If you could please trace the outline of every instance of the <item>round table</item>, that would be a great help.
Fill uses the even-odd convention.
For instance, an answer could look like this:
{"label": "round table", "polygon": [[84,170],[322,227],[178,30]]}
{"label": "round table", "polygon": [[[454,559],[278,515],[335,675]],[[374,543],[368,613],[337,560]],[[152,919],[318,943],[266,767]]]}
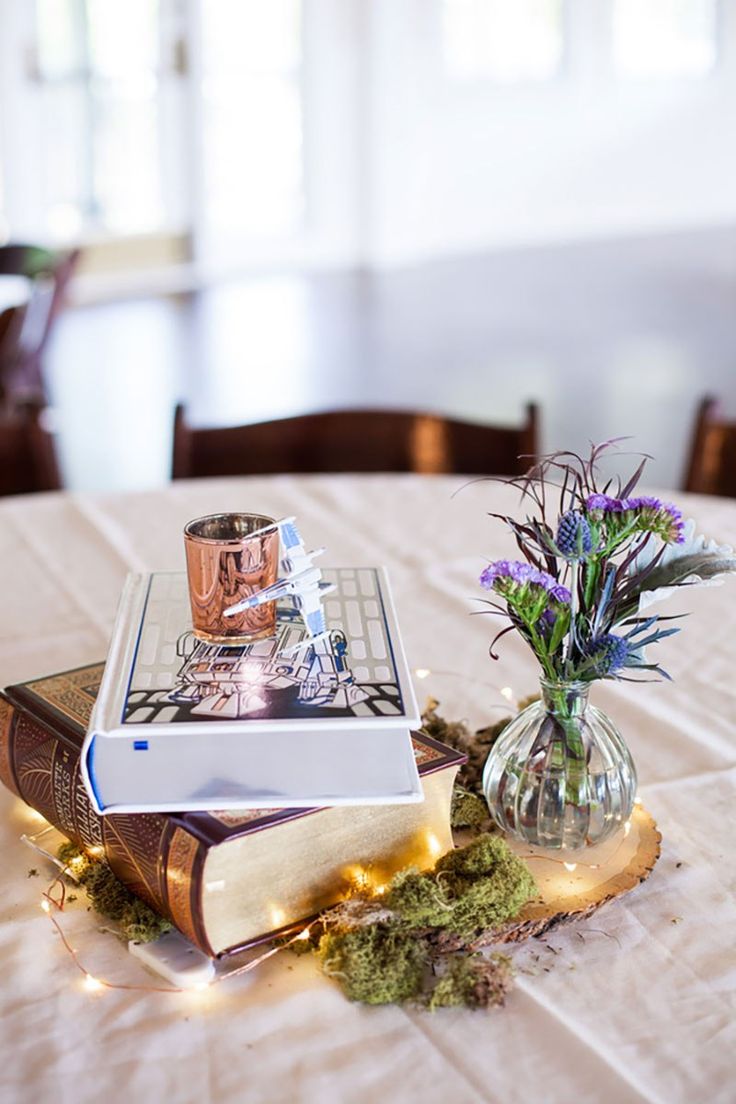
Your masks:
{"label": "round table", "polygon": [[[488,1013],[448,1010],[433,1015],[419,1010],[353,1006],[307,957],[279,955],[251,973],[202,993],[88,992],[39,905],[43,878],[28,875],[38,863],[18,839],[34,822],[22,803],[4,791],[0,795],[0,842],[5,865],[0,954],[2,1024],[0,1099],[77,1104],[99,1100],[256,1102],[503,1101],[720,1102],[733,1101],[736,1047],[732,812],[736,777],[735,581],[722,587],[686,591],[666,612],[691,611],[682,635],[659,644],[659,659],[676,680],[671,684],[602,683],[592,696],[617,721],[637,760],[641,796],[663,831],[662,856],[649,881],[585,922],[513,950],[519,977],[505,1007]],[[495,620],[471,616],[480,593],[476,578],[487,559],[514,555],[514,542],[488,511],[517,512],[517,493],[493,481],[465,483],[454,477],[348,476],[256,478],[180,483],[156,492],[121,495],[39,495],[0,502],[0,678],[4,685],[103,659],[122,581],[129,570],[183,569],[182,527],[192,517],[227,509],[298,515],[307,543],[327,545],[326,565],[387,565],[410,665],[424,676],[416,684],[420,701],[430,694],[441,700],[443,714],[481,723],[509,711],[502,689],[517,699],[537,688],[534,658],[513,634],[503,639],[500,662],[487,657]],[[736,545],[736,502],[675,496],[707,534]],[[140,981],[139,967],[110,934],[98,934],[92,914],[82,913],[81,939],[98,943],[111,975]]]}

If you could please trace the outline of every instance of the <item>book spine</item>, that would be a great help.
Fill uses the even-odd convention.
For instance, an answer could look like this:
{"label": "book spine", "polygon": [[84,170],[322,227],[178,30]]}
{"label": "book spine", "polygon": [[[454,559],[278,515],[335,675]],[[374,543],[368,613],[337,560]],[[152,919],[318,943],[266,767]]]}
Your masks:
{"label": "book spine", "polygon": [[114,814],[100,817],[94,810],[83,783],[80,770],[80,749],[76,740],[64,739],[38,717],[0,696],[0,781],[79,847],[91,852],[101,849],[112,870],[129,889],[163,915],[207,954],[212,954],[203,926],[201,904],[202,876],[207,847],[170,818],[159,814]]}

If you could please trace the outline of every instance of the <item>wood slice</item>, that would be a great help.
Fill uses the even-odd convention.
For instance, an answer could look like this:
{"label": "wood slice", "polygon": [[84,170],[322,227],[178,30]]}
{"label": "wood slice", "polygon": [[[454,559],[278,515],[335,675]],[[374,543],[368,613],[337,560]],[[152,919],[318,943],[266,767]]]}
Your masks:
{"label": "wood slice", "polygon": [[530,901],[516,918],[496,931],[483,933],[472,946],[477,947],[494,943],[519,942],[533,936],[539,936],[563,924],[587,918],[608,902],[625,894],[647,879],[660,855],[661,835],[652,816],[638,803],[630,819],[630,826],[603,843],[578,852],[567,852],[551,857],[549,853],[508,839],[509,846],[529,865],[540,892],[539,898]]}

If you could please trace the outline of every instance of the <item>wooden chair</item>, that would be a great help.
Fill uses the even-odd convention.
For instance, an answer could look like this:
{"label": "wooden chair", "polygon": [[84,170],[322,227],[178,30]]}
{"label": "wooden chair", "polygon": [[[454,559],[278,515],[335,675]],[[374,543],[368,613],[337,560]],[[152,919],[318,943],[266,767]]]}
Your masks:
{"label": "wooden chair", "polygon": [[736,422],[727,422],[719,416],[718,401],[709,395],[701,401],[697,412],[683,490],[696,493],[736,497]]}
{"label": "wooden chair", "polygon": [[511,428],[468,423],[429,414],[401,411],[361,410],[331,411],[231,428],[203,429],[189,427],[183,407],[177,407],[174,436],[173,478],[257,474],[341,472],[400,472],[523,475],[537,456],[537,407],[528,403],[524,424]]}
{"label": "wooden chair", "polygon": [[27,404],[14,410],[0,409],[0,496],[62,489],[52,435],[43,427],[43,412],[41,406],[34,404]]}
{"label": "wooden chair", "polygon": [[0,248],[0,276],[23,276],[32,283],[28,303],[4,311],[0,323],[0,394],[13,403],[30,401],[44,404],[46,395],[42,371],[42,358],[55,322],[60,310],[68,284],[79,256],[79,251],[59,253],[28,245],[12,244]]}

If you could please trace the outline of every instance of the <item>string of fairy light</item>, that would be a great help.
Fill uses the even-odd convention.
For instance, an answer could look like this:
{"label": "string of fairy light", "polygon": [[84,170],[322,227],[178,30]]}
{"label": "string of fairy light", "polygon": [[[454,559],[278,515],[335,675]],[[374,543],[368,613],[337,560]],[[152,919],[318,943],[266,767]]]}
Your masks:
{"label": "string of fairy light", "polygon": [[[218,984],[249,972],[295,943],[308,940],[320,918],[312,919],[287,939],[272,945],[266,950],[243,964],[203,982],[188,986],[118,983],[99,977],[86,967],[77,948],[72,945],[59,919],[68,904],[65,877],[77,882],[77,874],[85,860],[82,855],[74,856],[65,864],[38,844],[38,840],[53,828],[40,813],[25,806],[25,812],[37,822],[46,826],[31,835],[23,834],[22,839],[56,866],[58,871],[54,879],[41,894],[40,906],[60,938],[62,946],[81,975],[84,990],[90,993],[100,993],[106,990],[117,990],[179,994],[210,990]],[[370,870],[357,863],[346,868],[345,875],[351,892],[381,897],[388,888],[386,883],[376,881]],[[431,676],[448,677],[477,684],[492,690],[509,703],[516,701],[511,686],[495,687],[486,682],[458,672],[436,670],[420,667],[413,670],[414,675],[420,682]],[[523,855],[525,861],[543,860],[561,865],[570,873],[579,869],[598,870],[602,864],[573,862],[530,852]],[[429,831],[426,842],[429,853],[438,858],[442,849],[436,837]],[[630,833],[631,825],[631,819],[624,824],[623,835],[616,850],[607,859],[606,866],[614,860]],[[89,847],[85,853],[92,859],[102,859],[105,851],[100,847]],[[275,910],[274,916],[285,922],[286,917],[282,910]]]}
{"label": "string of fairy light", "polygon": [[[83,855],[75,856],[65,864],[60,863],[54,856],[38,845],[37,840],[54,826],[48,825],[33,836],[23,836],[24,840],[49,859],[59,870],[54,879],[41,894],[40,908],[49,919],[60,939],[63,947],[82,976],[82,985],[87,992],[98,993],[107,990],[170,993],[188,993],[208,990],[218,984],[249,972],[296,942],[309,939],[314,922],[310,921],[288,939],[275,945],[245,963],[207,981],[188,986],[118,983],[97,976],[86,967],[77,949],[72,945],[59,919],[59,915],[64,913],[67,900],[65,877],[76,880],[76,875],[84,860]],[[100,848],[90,848],[88,854],[96,850],[98,859]],[[34,816],[43,821],[39,813]]]}

